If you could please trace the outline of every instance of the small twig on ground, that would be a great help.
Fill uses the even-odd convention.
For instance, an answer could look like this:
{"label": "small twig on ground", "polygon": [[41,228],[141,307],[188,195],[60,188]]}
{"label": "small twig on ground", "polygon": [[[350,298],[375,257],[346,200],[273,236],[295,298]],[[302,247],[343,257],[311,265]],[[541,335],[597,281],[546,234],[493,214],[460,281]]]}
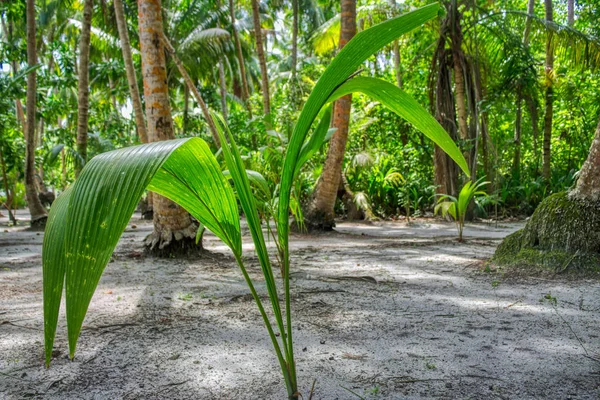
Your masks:
{"label": "small twig on ground", "polygon": [[85,331],[96,331],[111,328],[121,328],[139,325],[135,323],[120,323],[118,324],[113,324],[98,326],[96,327],[86,326],[82,329]]}
{"label": "small twig on ground", "polygon": [[192,379],[188,379],[180,382],[170,383],[165,385],[161,385],[161,387],[154,393],[159,393],[171,387],[182,385],[190,381]]}
{"label": "small twig on ground", "polygon": [[0,325],[10,325],[16,327],[39,331],[42,331],[42,329],[31,327],[23,325],[16,324],[10,321],[5,321],[7,320],[0,322]]}
{"label": "small twig on ground", "polygon": [[308,400],[312,400],[313,394],[314,396],[314,392],[316,381],[316,377],[313,381],[309,394]]}
{"label": "small twig on ground", "polygon": [[519,299],[519,300],[504,307],[506,309],[518,304],[522,302],[523,299]]}
{"label": "small twig on ground", "polygon": [[355,392],[350,389],[343,386],[339,386],[342,388],[354,395],[358,397],[358,398],[362,400],[367,400],[362,396],[361,396]]}
{"label": "small twig on ground", "polygon": [[[579,337],[575,332],[571,326],[565,319],[558,311],[556,305],[552,304],[553,308],[555,312],[560,319],[564,322],[575,337],[579,343],[584,352],[586,357],[593,359],[595,359],[594,358],[590,356],[582,341]],[[597,358],[596,361],[598,361]]]}

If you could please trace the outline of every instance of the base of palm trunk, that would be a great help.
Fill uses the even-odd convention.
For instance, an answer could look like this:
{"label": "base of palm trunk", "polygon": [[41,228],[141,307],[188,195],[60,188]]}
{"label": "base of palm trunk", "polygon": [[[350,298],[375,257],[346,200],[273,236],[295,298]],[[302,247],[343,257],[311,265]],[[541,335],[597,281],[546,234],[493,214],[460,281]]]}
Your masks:
{"label": "base of palm trunk", "polygon": [[166,257],[170,258],[177,257],[199,255],[203,250],[202,239],[196,245],[196,229],[190,227],[181,231],[173,231],[167,230],[160,232],[155,231],[145,239],[146,250],[149,254],[160,257]]}
{"label": "base of palm trunk", "polygon": [[334,214],[327,212],[327,213],[315,208],[311,208],[304,213],[304,224],[305,228],[308,232],[323,231],[332,231],[335,226],[336,226],[335,221]]}
{"label": "base of palm trunk", "polygon": [[565,191],[553,195],[542,201],[524,228],[506,237],[496,251],[492,260],[496,264],[506,266],[539,268],[557,273],[572,272],[600,274],[600,203],[571,199]]}
{"label": "base of palm trunk", "polygon": [[39,217],[33,218],[31,219],[30,224],[31,228],[38,229],[44,229],[47,221],[47,215],[44,215]]}

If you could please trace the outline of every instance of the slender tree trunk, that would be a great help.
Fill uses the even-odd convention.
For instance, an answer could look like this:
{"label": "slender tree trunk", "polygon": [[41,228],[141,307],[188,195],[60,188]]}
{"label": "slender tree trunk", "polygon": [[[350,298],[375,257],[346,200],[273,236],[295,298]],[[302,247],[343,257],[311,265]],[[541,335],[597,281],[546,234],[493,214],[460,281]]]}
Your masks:
{"label": "slender tree trunk", "polygon": [[184,101],[183,122],[183,132],[185,133],[188,131],[189,115],[190,91],[189,87],[187,85],[184,85]]}
{"label": "slender tree trunk", "polygon": [[251,107],[249,101],[249,88],[246,73],[245,66],[239,34],[236,27],[234,0],[229,0],[229,6],[231,21],[231,27],[233,35],[240,72],[242,85],[242,99],[244,102],[248,111],[250,119],[252,119],[252,112]]}
{"label": "slender tree trunk", "polygon": [[[490,161],[490,151],[491,147],[490,142],[490,138],[488,128],[488,116],[486,110],[482,110],[478,113],[480,117],[478,122],[481,140],[482,158],[486,180],[490,182],[487,189],[488,193],[492,193],[495,189],[495,184],[496,178],[492,168],[492,165]],[[477,68],[474,68],[474,74],[476,102],[477,104],[481,104],[482,100],[486,97],[486,91],[482,77],[480,65],[477,65]]]}
{"label": "slender tree trunk", "polygon": [[[330,141],[329,148],[321,176],[314,191],[309,209],[306,215],[307,226],[313,229],[331,230],[335,224],[334,206],[339,186],[348,133],[352,98],[350,94],[335,101],[333,126],[337,129]],[[356,0],[341,0],[341,26],[339,48],[343,48],[347,42],[356,34]]]}
{"label": "slender tree trunk", "polygon": [[[543,142],[543,177],[546,182],[550,181],[551,175],[550,160],[551,162],[551,147],[552,129],[554,92],[553,87],[554,73],[553,69],[554,61],[553,38],[553,31],[547,31],[546,49],[545,72],[545,83],[546,87],[545,98],[544,135]],[[553,22],[553,11],[552,0],[545,0],[545,7],[546,21]]]}
{"label": "slender tree trunk", "polygon": [[567,17],[568,25],[572,27],[574,24],[574,0],[567,0],[567,11],[568,19]]}
{"label": "slender tree trunk", "polygon": [[266,117],[270,114],[270,102],[269,85],[268,72],[266,62],[265,48],[264,46],[262,28],[260,20],[260,17],[258,0],[251,0],[253,21],[258,59],[261,72],[261,85],[263,100],[263,110]]}
{"label": "slender tree trunk", "polygon": [[228,116],[227,99],[227,89],[225,75],[225,71],[224,67],[223,58],[219,63],[219,82],[220,92],[221,108],[222,114],[224,119],[227,120]]}
{"label": "slender tree trunk", "polygon": [[291,86],[290,91],[294,105],[299,103],[297,98],[299,94],[297,92],[297,66],[298,44],[299,15],[298,0],[292,0],[292,39],[291,62]]}
{"label": "slender tree trunk", "polygon": [[10,190],[8,180],[6,169],[6,166],[2,151],[2,147],[0,145],[0,164],[2,175],[4,188],[6,196],[6,201],[4,204],[6,209],[8,213],[9,219],[13,225],[16,225],[17,223],[16,219],[11,209],[12,202],[13,196]]}
{"label": "slender tree trunk", "polygon": [[131,46],[124,14],[124,8],[122,0],[113,0],[117,25],[125,67],[136,123],[137,134],[142,143],[148,143],[148,138],[146,124],[135,70],[132,57]]}
{"label": "slender tree trunk", "polygon": [[78,93],[78,121],[76,145],[78,153],[82,161],[81,163],[76,163],[75,171],[78,176],[87,160],[87,143],[88,129],[89,107],[89,57],[90,49],[91,21],[93,9],[93,0],[84,0],[83,16],[79,46],[79,70]]}
{"label": "slender tree trunk", "polygon": [[520,178],[521,147],[522,121],[522,98],[519,88],[519,92],[517,96],[515,127],[514,136],[514,153],[513,158],[512,171],[513,179],[517,182],[519,182]]}
{"label": "slender tree trunk", "polygon": [[115,85],[113,80],[111,76],[109,74],[108,80],[109,78],[109,87],[110,93],[111,103],[116,114],[117,113],[120,112],[119,111],[116,97],[114,93],[115,89]]}
{"label": "slender tree trunk", "polygon": [[205,119],[208,125],[214,141],[218,149],[221,145],[217,130],[208,108],[202,97],[191,78],[187,72],[183,64],[176,54],[175,50],[162,31],[161,32],[161,37],[168,52],[170,53],[173,60],[177,66],[188,87],[196,99],[200,106]]}
{"label": "slender tree trunk", "polygon": [[[39,199],[36,187],[35,178],[35,143],[36,91],[36,71],[32,71],[28,74],[27,81],[26,120],[25,139],[26,145],[25,180],[25,188],[27,201],[30,213],[32,226],[44,226],[47,218],[47,213]],[[27,8],[26,12],[27,20],[27,57],[28,65],[32,66],[37,64],[35,5],[35,0],[27,0]]]}
{"label": "slender tree trunk", "polygon": [[[400,66],[400,56],[399,41],[395,40],[392,47],[394,68],[396,80],[398,87],[402,88],[402,78]],[[392,9],[392,17],[396,15],[397,9],[396,0],[388,0],[388,4]]]}
{"label": "slender tree trunk", "polygon": [[[142,60],[142,74],[144,81],[144,92],[148,125],[148,138],[150,142],[174,139],[173,123],[169,99],[165,54],[161,38],[163,26],[160,0],[138,0],[139,35]],[[183,253],[195,248],[195,234],[198,227],[185,210],[166,198],[155,194],[153,198],[154,218],[154,232],[145,240],[150,251],[162,255],[172,255],[176,253]]]}
{"label": "slender tree trunk", "polygon": [[462,32],[460,26],[460,14],[457,8],[457,0],[453,0],[451,12],[450,16],[451,20],[451,36],[452,54],[454,70],[454,76],[457,116],[459,132],[461,139],[465,141],[469,139],[469,131],[467,121],[467,114],[468,116],[467,106],[466,89],[464,75],[464,56],[462,50]]}

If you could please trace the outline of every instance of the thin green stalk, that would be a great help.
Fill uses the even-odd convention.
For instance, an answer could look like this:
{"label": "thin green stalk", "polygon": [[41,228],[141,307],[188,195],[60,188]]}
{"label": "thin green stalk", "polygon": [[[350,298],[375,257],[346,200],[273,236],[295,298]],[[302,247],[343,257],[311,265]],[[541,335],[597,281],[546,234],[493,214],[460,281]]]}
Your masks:
{"label": "thin green stalk", "polygon": [[[230,172],[236,186],[242,208],[247,218],[248,223],[264,277],[279,331],[287,360],[294,358],[289,353],[288,340],[280,306],[277,289],[273,272],[261,227],[260,220],[256,211],[256,204],[251,190],[249,181],[239,151],[225,122],[220,115],[213,113],[213,117],[220,123],[215,124],[222,143],[230,142],[230,147],[226,146],[222,147],[224,156]],[[229,137],[229,142],[225,138],[225,132]]]}
{"label": "thin green stalk", "polygon": [[289,268],[289,250],[286,245],[284,250],[285,256],[283,257],[284,263],[285,302],[288,346],[287,355],[288,353],[288,365],[291,377],[294,387],[296,387],[296,375],[294,355],[293,344],[291,309],[290,287]]}
{"label": "thin green stalk", "polygon": [[[241,255],[234,252],[234,256],[235,258],[253,297],[258,307],[268,332],[277,356],[284,378],[290,399],[295,391],[295,381],[293,387],[290,377],[288,366],[282,352],[278,341],[274,332],[270,321],[265,311],[261,301],[255,289],[252,281],[247,272],[244,264],[241,258]],[[283,338],[284,333],[280,334]]]}

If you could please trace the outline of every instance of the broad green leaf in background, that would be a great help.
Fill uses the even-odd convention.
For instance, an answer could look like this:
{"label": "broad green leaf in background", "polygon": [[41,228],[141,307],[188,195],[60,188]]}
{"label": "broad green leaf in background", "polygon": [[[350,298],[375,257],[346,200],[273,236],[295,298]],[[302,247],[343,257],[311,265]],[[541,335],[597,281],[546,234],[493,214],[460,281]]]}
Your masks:
{"label": "broad green leaf in background", "polygon": [[234,253],[241,255],[241,235],[237,205],[233,191],[206,143],[198,138],[157,142],[118,150],[98,155],[87,164],[72,188],[61,195],[51,210],[43,247],[46,361],[50,361],[62,289],[58,286],[66,274],[66,308],[70,355],[74,356],[77,340],[90,302],[103,271],[111,256],[144,191],[148,187],[182,205],[197,219],[230,247]]}

